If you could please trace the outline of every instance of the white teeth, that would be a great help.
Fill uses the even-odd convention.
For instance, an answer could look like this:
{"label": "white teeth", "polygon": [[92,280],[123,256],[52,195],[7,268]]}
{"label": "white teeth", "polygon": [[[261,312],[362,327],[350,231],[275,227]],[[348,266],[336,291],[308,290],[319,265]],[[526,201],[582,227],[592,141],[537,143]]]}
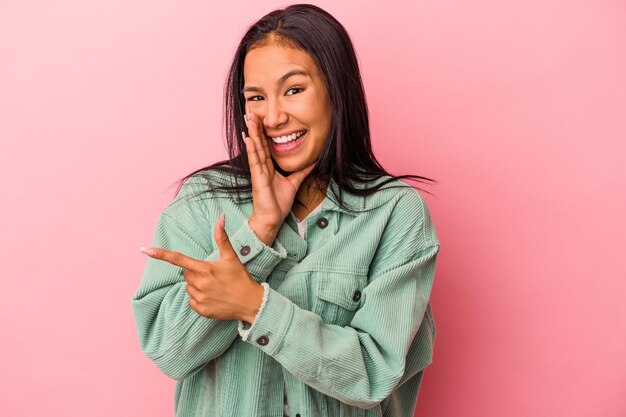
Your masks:
{"label": "white teeth", "polygon": [[296,132],[289,135],[278,137],[273,137],[271,138],[273,142],[278,143],[286,143],[294,140],[302,136],[306,131],[304,130],[302,131]]}

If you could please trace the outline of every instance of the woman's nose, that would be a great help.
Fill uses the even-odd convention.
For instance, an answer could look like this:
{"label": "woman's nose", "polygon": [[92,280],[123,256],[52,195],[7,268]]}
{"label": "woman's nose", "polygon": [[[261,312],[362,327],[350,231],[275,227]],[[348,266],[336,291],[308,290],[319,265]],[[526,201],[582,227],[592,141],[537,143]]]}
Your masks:
{"label": "woman's nose", "polygon": [[266,112],[263,121],[264,125],[268,128],[272,129],[276,128],[280,126],[288,121],[288,116],[282,107],[281,103],[277,100],[267,100]]}

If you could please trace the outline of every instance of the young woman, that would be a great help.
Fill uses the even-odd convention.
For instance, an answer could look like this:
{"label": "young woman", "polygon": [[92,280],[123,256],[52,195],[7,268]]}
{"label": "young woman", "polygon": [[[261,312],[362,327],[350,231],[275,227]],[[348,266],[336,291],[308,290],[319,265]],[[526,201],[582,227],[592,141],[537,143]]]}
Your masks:
{"label": "young woman", "polygon": [[412,177],[424,182],[427,178],[411,175],[393,177],[383,169],[372,154],[367,108],[356,56],[344,27],[324,10],[310,5],[295,5],[269,13],[249,28],[238,48],[228,76],[225,100],[226,132],[230,158],[193,172],[182,180],[177,196],[160,215],[151,248],[141,248],[150,257],[132,303],[142,350],[165,373],[176,380],[175,404],[176,416],[290,416],[295,417],[412,416],[424,370],[431,363],[435,329],[429,302],[439,244],[427,207],[418,191],[399,179]]}

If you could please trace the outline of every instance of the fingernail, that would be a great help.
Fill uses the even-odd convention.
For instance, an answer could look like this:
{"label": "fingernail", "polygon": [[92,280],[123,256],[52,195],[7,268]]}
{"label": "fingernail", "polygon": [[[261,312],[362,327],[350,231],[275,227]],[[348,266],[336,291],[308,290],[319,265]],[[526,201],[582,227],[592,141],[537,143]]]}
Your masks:
{"label": "fingernail", "polygon": [[219,221],[222,228],[226,227],[225,226],[225,214],[226,213],[222,212],[219,218]]}
{"label": "fingernail", "polygon": [[141,247],[140,250],[141,252],[150,256],[154,256],[156,255],[156,251],[150,248]]}

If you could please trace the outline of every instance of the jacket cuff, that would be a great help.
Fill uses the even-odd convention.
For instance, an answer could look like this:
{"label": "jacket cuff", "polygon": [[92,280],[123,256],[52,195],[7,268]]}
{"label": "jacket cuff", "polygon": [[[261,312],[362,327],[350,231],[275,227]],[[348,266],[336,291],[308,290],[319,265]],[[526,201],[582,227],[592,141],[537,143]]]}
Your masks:
{"label": "jacket cuff", "polygon": [[287,252],[284,246],[276,238],[271,247],[262,242],[254,232],[248,223],[248,219],[244,219],[243,223],[235,233],[228,237],[241,262],[245,265],[247,270],[252,274],[255,281],[260,282],[265,281],[267,277],[278,263],[287,258]]}
{"label": "jacket cuff", "polygon": [[262,302],[253,322],[249,325],[241,320],[238,320],[238,331],[243,340],[246,341],[251,330],[255,323],[256,323],[257,319],[262,312],[266,304],[268,298],[270,287],[265,281],[260,285],[263,286],[263,298]]}
{"label": "jacket cuff", "polygon": [[274,355],[280,348],[292,320],[294,312],[295,304],[290,300],[275,290],[268,286],[268,296],[263,309],[258,312],[254,322],[250,327],[243,340],[260,348],[269,355]]}

